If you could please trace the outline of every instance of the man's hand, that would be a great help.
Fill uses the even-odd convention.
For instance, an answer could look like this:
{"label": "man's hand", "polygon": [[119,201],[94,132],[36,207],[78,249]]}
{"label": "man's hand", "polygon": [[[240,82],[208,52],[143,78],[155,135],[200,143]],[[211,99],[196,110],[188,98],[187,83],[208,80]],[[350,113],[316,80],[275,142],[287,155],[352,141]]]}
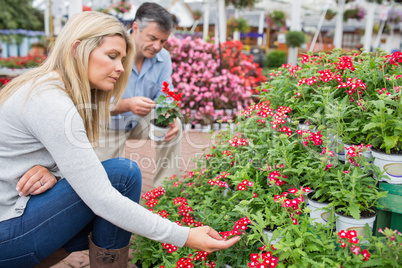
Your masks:
{"label": "man's hand", "polygon": [[177,124],[176,120],[176,118],[174,122],[170,124],[169,129],[165,137],[164,141],[169,141],[173,139],[179,132],[179,128]]}
{"label": "man's hand", "polygon": [[56,177],[46,168],[40,165],[36,165],[25,173],[21,178],[17,184],[16,188],[20,196],[26,196],[30,194],[33,195],[37,195],[42,193],[53,187],[57,182]]}
{"label": "man's hand", "polygon": [[115,115],[131,111],[132,112],[136,115],[142,117],[148,115],[156,106],[155,102],[151,99],[146,97],[131,97],[133,98],[129,98],[123,99],[118,103],[116,107],[110,114]]}
{"label": "man's hand", "polygon": [[191,228],[189,235],[185,244],[185,246],[189,247],[193,249],[205,251],[209,253],[220,250],[228,248],[232,246],[240,240],[240,237],[238,236],[225,240],[221,237],[217,231],[208,226],[203,226],[201,227]]}

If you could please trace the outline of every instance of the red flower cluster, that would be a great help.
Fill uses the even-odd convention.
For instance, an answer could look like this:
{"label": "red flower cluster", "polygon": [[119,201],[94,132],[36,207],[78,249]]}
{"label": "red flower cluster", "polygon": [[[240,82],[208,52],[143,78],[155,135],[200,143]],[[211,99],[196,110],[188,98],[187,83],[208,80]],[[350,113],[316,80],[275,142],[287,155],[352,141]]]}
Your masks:
{"label": "red flower cluster", "polygon": [[11,81],[11,78],[9,77],[0,77],[0,89]]}
{"label": "red flower cluster", "polygon": [[235,235],[240,235],[247,229],[247,225],[251,223],[251,221],[246,217],[244,217],[239,220],[235,222],[235,224],[231,231],[221,232],[218,233],[225,239]]}
{"label": "red flower cluster", "polygon": [[309,78],[303,78],[298,81],[298,85],[300,86],[304,84],[311,85],[315,83],[317,83],[317,78],[314,76],[313,76]]}
{"label": "red flower cluster", "polygon": [[282,175],[279,171],[275,170],[271,172],[270,172],[268,176],[269,181],[268,182],[269,186],[270,185],[272,184],[269,182],[274,182],[275,185],[280,186],[287,183],[285,182],[287,181],[283,181],[281,178],[287,179],[287,177],[286,175]]}
{"label": "red flower cluster", "polygon": [[[195,267],[193,261],[200,260],[205,260],[205,259],[208,254],[208,253],[200,251],[197,251],[197,256],[193,258],[192,259],[192,254],[189,254],[187,258],[180,258],[180,259],[176,264],[176,268],[190,268]],[[212,268],[215,268],[215,262],[213,261],[211,261],[206,263],[205,262],[204,266]],[[160,268],[164,268],[164,266],[160,266]]]}
{"label": "red flower cluster", "polygon": [[308,63],[310,63],[310,65],[317,65],[315,64],[321,65],[320,62],[322,61],[322,57],[318,56],[310,55],[303,54],[302,57],[301,63],[303,64]]}
{"label": "red flower cluster", "polygon": [[161,210],[163,211],[159,211],[158,214],[159,215],[164,218],[168,218],[169,214],[165,211],[167,210]]}
{"label": "red flower cluster", "polygon": [[284,64],[280,67],[286,69],[287,69],[288,73],[293,77],[297,77],[298,76],[297,73],[298,70],[302,70],[302,68],[301,67],[296,65],[297,66],[292,66],[292,64],[290,63],[288,64]]}
{"label": "red flower cluster", "polygon": [[36,67],[42,63],[46,58],[46,56],[42,55],[28,55],[30,56],[12,57],[4,58],[0,58],[0,66],[12,69],[20,69]]}
{"label": "red flower cluster", "polygon": [[246,179],[244,180],[242,181],[244,182],[239,183],[237,187],[237,189],[241,191],[245,191],[247,188],[245,187],[249,186],[247,187],[251,187],[253,186],[253,182],[249,181]]}
{"label": "red flower cluster", "polygon": [[246,137],[244,140],[244,138],[240,138],[241,134],[242,133],[237,133],[232,139],[228,140],[229,143],[232,147],[245,146],[249,145],[249,142]]}
{"label": "red flower cluster", "polygon": [[[161,187],[157,187],[159,188],[155,188],[150,191],[146,192],[140,197],[148,201],[146,203],[145,205],[151,208],[153,207],[157,204],[159,200],[156,198],[162,196],[165,194],[165,189]],[[149,209],[151,210],[153,209]]]}
{"label": "red flower cluster", "polygon": [[337,64],[336,68],[339,70],[344,70],[349,69],[353,71],[355,70],[355,66],[354,68],[353,65],[352,57],[346,56],[342,56],[344,57],[339,57],[339,62]]}
{"label": "red flower cluster", "polygon": [[398,51],[397,51],[390,55],[387,55],[386,58],[389,62],[391,64],[395,66],[398,66],[398,64],[402,64],[402,52]]}
{"label": "red flower cluster", "polygon": [[339,82],[343,81],[342,80],[342,78],[340,74],[338,74],[332,73],[331,69],[327,69],[329,70],[319,70],[318,72],[320,73],[319,80],[325,83],[326,83],[333,80],[337,80]]}
{"label": "red flower cluster", "polygon": [[309,130],[303,131],[305,130],[296,130],[296,132],[300,135],[298,136],[304,140],[302,142],[304,146],[308,146],[309,143],[312,143],[317,146],[322,144],[323,143],[322,138],[321,131],[313,132]]}
{"label": "red flower cluster", "polygon": [[193,217],[192,215],[193,209],[188,204],[188,202],[186,198],[182,197],[177,197],[173,200],[173,204],[177,205],[181,205],[178,208],[179,211],[178,214],[183,217],[180,221],[176,221],[177,224],[180,225],[194,226],[196,227],[205,225],[203,223],[198,221],[196,222]]}
{"label": "red flower cluster", "polygon": [[233,155],[234,155],[232,151],[228,150],[224,150],[222,153],[223,156],[227,156],[231,159],[233,159]]}
{"label": "red flower cluster", "polygon": [[[269,123],[272,125],[272,129],[277,129],[279,128],[281,124],[285,124],[286,122],[285,118],[289,118],[288,113],[292,112],[291,111],[291,108],[284,106],[279,106],[278,110],[277,108],[274,115],[274,120]],[[281,131],[280,128],[279,131]]]}
{"label": "red flower cluster", "polygon": [[366,86],[361,79],[351,78],[347,78],[347,82],[340,82],[337,88],[350,88],[346,90],[346,91],[349,96],[350,101],[352,102],[356,101],[357,106],[361,106],[362,104],[362,100],[361,98],[363,94],[363,91],[366,90]]}
{"label": "red flower cluster", "polygon": [[355,166],[360,166],[359,160],[357,159],[363,155],[363,152],[370,150],[371,146],[370,144],[366,145],[362,144],[358,145],[353,145],[349,147],[345,147],[346,152],[346,156],[349,162],[350,163]]}
{"label": "red flower cluster", "polygon": [[174,91],[170,91],[169,87],[168,87],[169,85],[170,84],[165,81],[164,80],[163,85],[162,92],[166,94],[166,96],[177,102],[178,102],[177,104],[179,107],[179,102],[181,101],[182,95],[181,93],[177,93],[177,95]]}
{"label": "red flower cluster", "polygon": [[270,106],[266,103],[264,104],[258,105],[258,104],[254,106],[254,109],[258,111],[257,112],[256,115],[263,118],[267,118],[269,116],[274,116],[273,109],[269,107]]}
{"label": "red flower cluster", "polygon": [[168,253],[170,254],[174,252],[175,250],[176,252],[178,248],[175,246],[171,244],[163,243],[162,242],[162,247],[167,250]]}
{"label": "red flower cluster", "polygon": [[354,255],[358,255],[361,253],[363,256],[365,261],[366,261],[370,258],[371,254],[365,249],[361,251],[360,247],[358,246],[359,242],[356,231],[354,230],[344,231],[346,230],[341,230],[338,234],[340,238],[338,242],[339,242],[342,248],[346,248],[348,246],[352,253],[356,254]]}
{"label": "red flower cluster", "polygon": [[231,174],[225,171],[224,170],[221,174],[216,177],[215,176],[215,180],[212,179],[208,180],[208,183],[212,186],[217,185],[221,187],[228,188],[229,186],[227,182],[220,180],[222,179],[226,179],[227,176]]}
{"label": "red flower cluster", "polygon": [[278,258],[272,256],[271,252],[267,252],[259,254],[251,254],[250,257],[251,262],[248,263],[248,267],[253,268],[271,268],[276,267],[278,262]]}
{"label": "red flower cluster", "polygon": [[215,154],[207,154],[205,157],[206,161],[207,160],[211,157],[215,157]]}
{"label": "red flower cluster", "polygon": [[202,251],[196,251],[196,255],[193,259],[193,260],[197,260],[206,261],[207,257],[209,254],[208,252]]}
{"label": "red flower cluster", "polygon": [[179,262],[178,260],[176,264],[177,266],[175,267],[180,268],[190,268],[194,267],[194,263],[193,265],[191,257],[186,257],[188,258],[180,258]]}
{"label": "red flower cluster", "polygon": [[[305,188],[301,187],[300,190],[299,190],[295,188],[290,189],[289,192],[285,192],[280,195],[275,195],[274,200],[276,202],[280,202],[282,205],[282,207],[287,208],[287,211],[290,212],[290,218],[291,218],[294,225],[298,224],[297,218],[296,220],[295,215],[300,215],[301,211],[300,204],[304,202],[304,193],[306,193],[310,192],[310,188],[306,187]],[[290,199],[286,197],[290,194],[292,194],[296,197],[294,199]]]}

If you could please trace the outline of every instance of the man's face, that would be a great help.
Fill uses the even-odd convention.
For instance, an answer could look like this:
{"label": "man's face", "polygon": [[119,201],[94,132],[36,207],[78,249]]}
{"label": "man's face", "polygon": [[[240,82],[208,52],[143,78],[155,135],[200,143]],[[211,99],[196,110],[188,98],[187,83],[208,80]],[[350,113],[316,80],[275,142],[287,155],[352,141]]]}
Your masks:
{"label": "man's face", "polygon": [[167,40],[170,34],[170,32],[167,33],[160,30],[156,22],[148,22],[148,24],[140,33],[137,22],[133,22],[133,30],[132,35],[134,39],[136,46],[136,54],[147,58],[151,58],[155,56],[159,52],[160,52]]}

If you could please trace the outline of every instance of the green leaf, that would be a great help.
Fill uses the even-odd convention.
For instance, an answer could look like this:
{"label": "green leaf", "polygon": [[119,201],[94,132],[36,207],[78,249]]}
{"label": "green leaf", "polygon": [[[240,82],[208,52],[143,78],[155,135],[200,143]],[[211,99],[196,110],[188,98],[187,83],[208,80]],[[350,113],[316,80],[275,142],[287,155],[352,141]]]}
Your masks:
{"label": "green leaf", "polygon": [[317,251],[321,250],[315,245],[313,244],[309,244],[305,247],[306,251],[311,252]]}
{"label": "green leaf", "polygon": [[373,122],[369,122],[371,123],[366,124],[362,131],[363,132],[365,132],[373,128],[380,127],[381,127],[381,124]]}
{"label": "green leaf", "polygon": [[351,216],[356,219],[360,219],[360,211],[359,207],[356,203],[352,203],[348,208],[348,212],[349,211]]}
{"label": "green leaf", "polygon": [[399,137],[397,136],[386,136],[382,137],[384,138],[384,145],[387,153],[389,154],[391,149],[395,147],[397,145]]}

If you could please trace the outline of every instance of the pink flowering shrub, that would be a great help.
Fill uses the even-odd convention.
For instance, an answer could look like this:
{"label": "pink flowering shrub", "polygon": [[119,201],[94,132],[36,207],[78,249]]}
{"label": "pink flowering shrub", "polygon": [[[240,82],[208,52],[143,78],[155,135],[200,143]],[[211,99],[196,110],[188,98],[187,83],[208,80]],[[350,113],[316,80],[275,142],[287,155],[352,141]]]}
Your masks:
{"label": "pink flowering shrub", "polygon": [[[241,52],[242,46],[240,42],[232,41],[222,44],[222,62],[219,61],[219,55],[217,46],[211,43],[206,42],[199,38],[194,40],[189,37],[182,39],[172,37],[168,41],[166,47],[170,52],[172,59],[173,70],[172,79],[175,89],[183,94],[183,101],[182,108],[183,114],[187,122],[196,121],[205,124],[210,124],[218,117],[215,111],[221,109],[234,109],[241,110],[247,107],[252,101],[252,96],[260,83],[267,80],[262,74],[262,69],[248,56]],[[190,110],[195,110],[196,114],[191,116]]]}

